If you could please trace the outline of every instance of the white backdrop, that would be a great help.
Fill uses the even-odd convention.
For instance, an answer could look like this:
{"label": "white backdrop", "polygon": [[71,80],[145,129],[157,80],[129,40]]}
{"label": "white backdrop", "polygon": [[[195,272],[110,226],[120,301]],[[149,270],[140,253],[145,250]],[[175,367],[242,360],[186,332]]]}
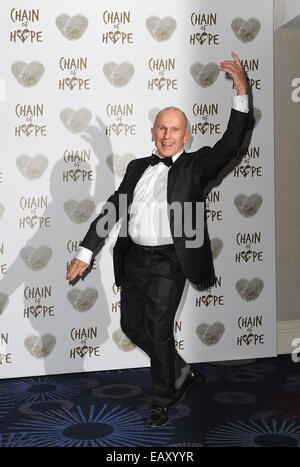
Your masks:
{"label": "white backdrop", "polygon": [[51,2],[2,0],[0,8],[2,58],[1,77],[6,85],[1,107],[0,227],[0,377],[35,375],[148,366],[148,358],[128,341],[119,329],[119,291],[113,282],[112,249],[117,233],[117,226],[98,256],[91,273],[72,288],[65,278],[67,265],[71,260],[80,241],[104,202],[119,185],[129,160],[150,154],[153,148],[150,130],[156,111],[172,104],[183,109],[190,120],[192,137],[187,151],[214,144],[226,129],[234,90],[232,84],[217,68],[222,60],[231,59],[231,50],[238,54],[250,78],[256,122],[249,148],[239,166],[211,191],[208,204],[209,228],[219,285],[206,292],[198,292],[188,282],[176,317],[175,334],[178,350],[188,362],[196,362],[271,356],[276,354],[273,119],[273,2],[226,0],[226,10],[222,0],[196,0],[142,3],[136,0],[117,0],[100,2],[65,0]]}

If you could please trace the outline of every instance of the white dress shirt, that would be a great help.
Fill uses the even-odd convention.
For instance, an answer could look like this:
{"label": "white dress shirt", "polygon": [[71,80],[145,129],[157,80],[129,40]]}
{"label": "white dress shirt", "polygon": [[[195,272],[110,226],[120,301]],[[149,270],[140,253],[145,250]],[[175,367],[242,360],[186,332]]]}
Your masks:
{"label": "white dress shirt", "polygon": [[[129,235],[135,243],[142,245],[160,245],[173,243],[167,212],[167,184],[168,172],[170,168],[163,163],[159,163],[153,166],[149,165],[141,177],[138,181],[134,191],[132,203],[129,210],[129,216],[128,231]],[[248,112],[248,95],[237,95],[232,97],[232,108],[242,112]],[[74,257],[89,264],[92,257],[92,251],[80,245]],[[182,154],[183,150],[172,157],[173,163]],[[152,153],[157,154],[157,149]]]}
{"label": "white dress shirt", "polygon": [[[133,194],[133,200],[129,212],[130,216],[128,226],[128,233],[132,240],[137,244],[149,246],[161,245],[173,243],[167,212],[167,184],[168,172],[170,168],[163,163],[159,163],[153,166],[149,165],[141,177],[138,181]],[[172,157],[173,163],[183,153],[183,149]],[[157,150],[152,152],[157,155]]]}

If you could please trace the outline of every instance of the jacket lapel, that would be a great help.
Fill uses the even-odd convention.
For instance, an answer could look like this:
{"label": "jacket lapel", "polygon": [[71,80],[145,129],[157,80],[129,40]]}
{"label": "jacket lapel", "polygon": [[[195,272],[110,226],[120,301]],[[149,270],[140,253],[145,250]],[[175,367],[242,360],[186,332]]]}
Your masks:
{"label": "jacket lapel", "polygon": [[135,165],[134,170],[132,170],[129,176],[128,185],[128,199],[129,197],[128,204],[132,203],[133,193],[135,188],[138,181],[148,166],[149,166],[150,156],[145,158],[139,159],[137,159],[138,163],[136,164]]}
{"label": "jacket lapel", "polygon": [[[132,201],[133,193],[137,183],[146,169],[149,165],[150,159],[151,156],[145,158],[137,159],[138,163],[135,165],[134,170],[131,171],[128,182],[129,190],[128,188],[129,205]],[[168,172],[167,191],[167,200],[170,205],[173,190],[175,185],[176,176],[179,170],[180,162],[184,156],[185,150],[176,160],[170,168]]]}
{"label": "jacket lapel", "polygon": [[171,204],[172,200],[172,195],[174,190],[176,177],[179,171],[180,162],[183,158],[185,154],[185,150],[176,160],[170,168],[168,173],[167,192],[167,200],[168,204]]}

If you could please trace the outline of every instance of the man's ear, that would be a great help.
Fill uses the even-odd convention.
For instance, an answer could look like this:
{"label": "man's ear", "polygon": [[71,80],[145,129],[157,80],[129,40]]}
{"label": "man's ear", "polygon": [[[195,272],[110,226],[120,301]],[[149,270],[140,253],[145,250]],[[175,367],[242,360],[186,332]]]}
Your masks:
{"label": "man's ear", "polygon": [[190,134],[190,130],[186,130],[184,138],[184,144],[187,144],[189,139]]}
{"label": "man's ear", "polygon": [[153,141],[155,141],[154,132],[154,128],[151,128],[152,140]]}

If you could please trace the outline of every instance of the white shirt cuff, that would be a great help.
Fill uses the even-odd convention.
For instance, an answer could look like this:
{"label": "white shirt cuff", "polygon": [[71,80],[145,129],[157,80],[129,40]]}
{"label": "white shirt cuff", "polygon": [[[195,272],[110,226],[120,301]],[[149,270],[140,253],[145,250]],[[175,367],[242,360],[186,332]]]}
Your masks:
{"label": "white shirt cuff", "polygon": [[246,95],[238,95],[232,96],[232,108],[234,108],[236,110],[247,113],[249,110],[249,103],[248,94],[244,94]]}
{"label": "white shirt cuff", "polygon": [[75,256],[75,258],[80,260],[88,264],[90,264],[92,256],[93,256],[93,252],[85,247],[79,246]]}

